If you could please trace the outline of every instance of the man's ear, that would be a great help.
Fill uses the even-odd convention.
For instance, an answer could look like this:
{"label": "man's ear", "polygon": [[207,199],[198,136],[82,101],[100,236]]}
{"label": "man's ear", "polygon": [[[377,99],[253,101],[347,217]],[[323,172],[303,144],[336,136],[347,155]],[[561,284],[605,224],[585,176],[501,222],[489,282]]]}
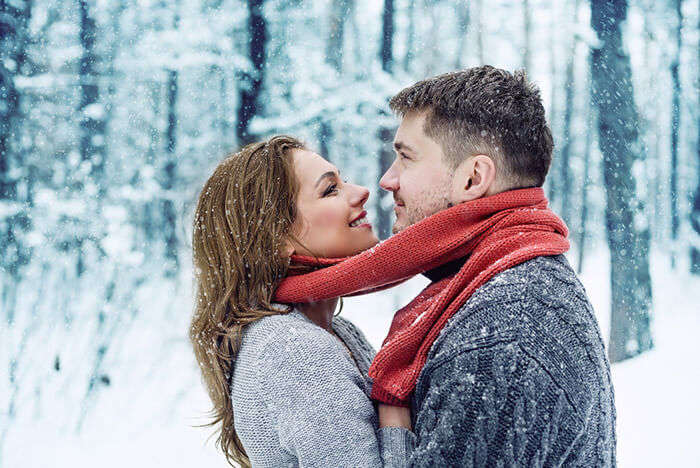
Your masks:
{"label": "man's ear", "polygon": [[492,158],[486,155],[478,154],[466,158],[457,168],[454,173],[452,188],[452,200],[453,204],[457,204],[468,201],[491,195],[495,193],[496,166]]}

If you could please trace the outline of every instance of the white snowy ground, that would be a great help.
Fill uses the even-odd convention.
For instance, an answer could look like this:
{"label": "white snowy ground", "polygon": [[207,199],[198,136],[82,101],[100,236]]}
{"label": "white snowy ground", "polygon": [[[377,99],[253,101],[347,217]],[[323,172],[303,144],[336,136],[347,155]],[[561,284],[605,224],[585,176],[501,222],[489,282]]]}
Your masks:
{"label": "white snowy ground", "polygon": [[[43,406],[38,419],[15,424],[8,434],[0,467],[22,468],[45,467],[222,467],[228,466],[208,436],[212,430],[192,427],[206,421],[202,416],[209,408],[208,399],[200,383],[184,333],[190,308],[187,297],[183,297],[176,309],[178,318],[164,324],[160,316],[134,324],[121,347],[119,370],[112,372],[113,385],[101,393],[78,435],[74,425],[63,422],[75,409],[62,407],[59,397],[49,407]],[[700,467],[700,452],[696,449],[700,434],[700,363],[700,278],[671,271],[666,257],[655,257],[652,264],[655,300],[653,330],[656,346],[654,350],[634,359],[613,366],[618,420],[618,459],[620,467]],[[389,292],[346,300],[343,314],[361,327],[375,347],[379,346],[388,328],[391,311],[409,300],[428,280],[418,277]],[[607,254],[589,259],[582,278],[599,317],[603,333],[607,338],[609,307]],[[143,356],[159,353],[162,366],[142,366]],[[154,307],[162,307],[162,295],[153,294]],[[154,343],[166,344],[154,350]]]}

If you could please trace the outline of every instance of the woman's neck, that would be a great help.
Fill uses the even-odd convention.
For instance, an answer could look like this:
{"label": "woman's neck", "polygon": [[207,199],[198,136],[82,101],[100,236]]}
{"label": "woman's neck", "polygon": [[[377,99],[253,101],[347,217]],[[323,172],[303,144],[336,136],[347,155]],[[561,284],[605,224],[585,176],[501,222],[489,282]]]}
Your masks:
{"label": "woman's neck", "polygon": [[331,332],[331,326],[334,312],[337,306],[338,298],[334,298],[313,303],[303,304],[298,304],[298,308],[306,317],[319,326]]}

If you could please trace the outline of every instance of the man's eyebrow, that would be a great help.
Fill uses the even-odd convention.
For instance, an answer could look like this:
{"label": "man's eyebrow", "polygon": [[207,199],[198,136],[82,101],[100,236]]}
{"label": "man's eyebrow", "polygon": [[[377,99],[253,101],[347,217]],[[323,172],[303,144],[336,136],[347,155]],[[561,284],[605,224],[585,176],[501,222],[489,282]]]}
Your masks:
{"label": "man's eyebrow", "polygon": [[415,150],[401,141],[396,141],[393,146],[396,151],[406,150],[410,152],[415,153]]}
{"label": "man's eyebrow", "polygon": [[319,187],[318,186],[322,181],[322,180],[326,178],[330,178],[337,177],[337,173],[333,171],[330,171],[326,172],[320,176],[315,185],[315,187]]}

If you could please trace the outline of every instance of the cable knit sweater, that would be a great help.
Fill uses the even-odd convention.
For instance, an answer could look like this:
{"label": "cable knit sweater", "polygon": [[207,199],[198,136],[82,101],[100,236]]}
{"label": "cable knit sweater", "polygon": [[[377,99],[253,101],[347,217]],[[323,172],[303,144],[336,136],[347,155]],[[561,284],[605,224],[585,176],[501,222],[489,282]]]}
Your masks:
{"label": "cable knit sweater", "polygon": [[415,440],[414,434],[406,429],[390,427],[379,429],[375,406],[369,398],[371,383],[366,374],[375,353],[361,332],[351,322],[336,316],[331,327],[351,352],[352,356],[337,338],[311,321],[296,309],[287,314],[266,317],[246,327],[237,358],[232,381],[232,396],[236,431],[254,467],[378,467],[383,466],[402,467],[406,465]]}
{"label": "cable knit sweater", "polygon": [[414,467],[434,467],[561,466],[602,467],[615,466],[615,406],[609,366],[597,323],[583,287],[563,255],[536,258],[498,274],[478,290],[447,324],[431,348],[426,364],[420,373],[412,400],[412,407],[417,443],[409,464]]}

